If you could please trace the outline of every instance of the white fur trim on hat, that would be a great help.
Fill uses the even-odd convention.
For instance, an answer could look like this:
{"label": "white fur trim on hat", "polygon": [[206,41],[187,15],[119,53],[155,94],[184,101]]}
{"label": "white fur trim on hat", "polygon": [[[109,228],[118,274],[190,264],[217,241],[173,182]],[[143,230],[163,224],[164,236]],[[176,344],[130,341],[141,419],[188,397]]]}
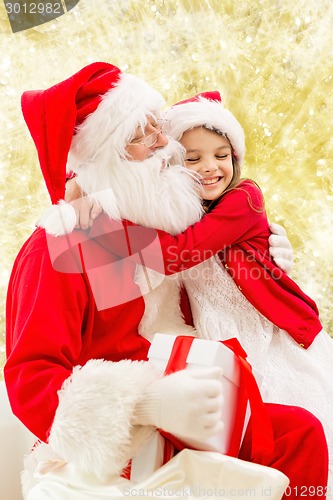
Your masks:
{"label": "white fur trim on hat", "polygon": [[231,112],[226,109],[221,103],[200,97],[197,101],[186,102],[174,106],[165,112],[164,117],[165,121],[164,132],[179,141],[186,131],[197,127],[204,126],[210,129],[215,129],[226,135],[231,144],[236,158],[240,166],[243,164],[245,152],[245,141],[243,128]]}
{"label": "white fur trim on hat", "polygon": [[[124,157],[126,145],[134,135],[138,126],[144,127],[149,116],[159,117],[164,104],[164,100],[160,93],[156,91],[142,80],[132,75],[122,73],[116,85],[104,95],[96,110],[87,117],[79,127],[73,138],[66,168],[68,172],[72,171],[78,174],[92,164],[90,175],[94,177],[99,176],[96,168],[105,152],[111,166],[114,158]],[[39,226],[45,228],[47,233],[56,236],[71,233],[76,224],[76,217],[74,208],[61,199],[57,205],[51,207],[44,214],[38,222]]]}
{"label": "white fur trim on hat", "polygon": [[154,89],[139,78],[132,75],[122,73],[115,87],[104,95],[97,109],[87,117],[74,135],[67,164],[67,171],[79,172],[79,167],[84,163],[95,162],[99,154],[106,150],[115,151],[124,157],[126,145],[134,135],[138,126],[145,127],[148,116],[159,117],[165,101],[159,92]]}

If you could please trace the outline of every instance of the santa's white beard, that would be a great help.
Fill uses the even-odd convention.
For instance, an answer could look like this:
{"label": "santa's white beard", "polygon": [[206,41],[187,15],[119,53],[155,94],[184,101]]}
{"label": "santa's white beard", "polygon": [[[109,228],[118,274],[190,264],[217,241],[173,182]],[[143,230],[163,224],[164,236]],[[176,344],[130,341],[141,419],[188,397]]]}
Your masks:
{"label": "santa's white beard", "polygon": [[192,173],[180,164],[170,165],[170,158],[180,161],[182,148],[176,141],[171,140],[166,147],[157,151],[149,158],[143,161],[129,161],[117,157],[99,158],[98,163],[83,166],[77,174],[77,182],[90,199],[96,201],[112,219],[126,219],[141,225],[158,229],[162,229],[173,234],[178,234],[200,219],[203,214],[202,204],[199,195],[199,186]]}

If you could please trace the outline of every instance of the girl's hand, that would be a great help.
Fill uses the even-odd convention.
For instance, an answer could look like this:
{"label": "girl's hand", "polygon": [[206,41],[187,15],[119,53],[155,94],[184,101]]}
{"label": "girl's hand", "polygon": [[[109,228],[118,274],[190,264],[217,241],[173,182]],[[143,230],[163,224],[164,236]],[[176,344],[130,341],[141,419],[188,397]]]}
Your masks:
{"label": "girl's hand", "polygon": [[102,208],[95,202],[91,201],[87,195],[83,192],[76,182],[75,178],[74,178],[67,181],[66,186],[65,200],[70,203],[71,203],[75,210],[76,216],[76,224],[75,228],[85,230],[91,227],[94,221],[98,215],[102,212]]}
{"label": "girl's hand", "polygon": [[283,271],[287,274],[290,274],[293,268],[293,250],[290,242],[287,236],[285,229],[281,226],[275,223],[270,224],[270,229],[272,234],[269,238],[269,248],[270,254],[277,266]]}

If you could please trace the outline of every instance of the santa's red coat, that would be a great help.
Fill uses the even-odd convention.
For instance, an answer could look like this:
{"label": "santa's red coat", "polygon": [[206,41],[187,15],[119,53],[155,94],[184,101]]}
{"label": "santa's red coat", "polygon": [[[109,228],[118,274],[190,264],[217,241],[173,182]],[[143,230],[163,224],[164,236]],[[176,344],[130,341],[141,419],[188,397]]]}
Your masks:
{"label": "santa's red coat", "polygon": [[[75,372],[70,389],[75,392],[75,381],[81,377],[87,395],[82,394],[81,406],[72,418],[73,424],[67,416],[69,432],[73,434],[72,427],[78,426],[78,437],[91,428],[91,418],[96,420],[95,434],[91,442],[101,449],[101,443],[108,441],[101,428],[98,442],[98,421],[104,416],[110,434],[117,435],[113,428],[114,409],[103,393],[114,395],[115,405],[119,399],[129,400],[129,407],[124,409],[125,427],[129,427],[129,415],[140,393],[140,385],[152,380],[149,373],[144,373],[142,377],[134,371],[146,368],[141,366],[128,366],[128,382],[122,373],[124,388],[115,378],[114,372],[119,364],[106,361],[135,360],[146,360],[149,342],[138,334],[138,327],[144,311],[144,301],[138,288],[133,279],[135,264],[121,261],[81,231],[74,231],[70,236],[54,238],[46,235],[44,229],[37,229],[22,248],[15,262],[8,289],[7,308],[7,361],[5,367],[5,379],[13,412],[40,440],[47,441],[59,403],[58,391],[72,375],[74,367],[84,366],[83,370]],[[105,291],[110,307],[97,310],[95,296],[99,290]],[[89,366],[88,360],[106,360],[102,366]],[[63,402],[74,412],[77,401]],[[83,389],[78,386],[75,398],[79,398]],[[119,449],[123,436],[113,444]],[[84,380],[84,369],[90,382]],[[74,417],[82,419],[76,423]],[[137,297],[130,301],[125,298]],[[135,378],[131,385],[133,374]]]}

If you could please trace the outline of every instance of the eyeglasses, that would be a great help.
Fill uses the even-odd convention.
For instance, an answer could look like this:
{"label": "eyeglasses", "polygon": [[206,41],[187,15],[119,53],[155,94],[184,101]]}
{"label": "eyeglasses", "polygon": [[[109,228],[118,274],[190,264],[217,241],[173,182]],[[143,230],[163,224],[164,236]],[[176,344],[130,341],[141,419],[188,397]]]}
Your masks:
{"label": "eyeglasses", "polygon": [[159,134],[163,133],[162,132],[162,128],[161,130],[152,133],[145,137],[144,138],[142,141],[138,142],[131,142],[130,145],[132,146],[139,145],[143,145],[148,148],[152,147],[157,142]]}

